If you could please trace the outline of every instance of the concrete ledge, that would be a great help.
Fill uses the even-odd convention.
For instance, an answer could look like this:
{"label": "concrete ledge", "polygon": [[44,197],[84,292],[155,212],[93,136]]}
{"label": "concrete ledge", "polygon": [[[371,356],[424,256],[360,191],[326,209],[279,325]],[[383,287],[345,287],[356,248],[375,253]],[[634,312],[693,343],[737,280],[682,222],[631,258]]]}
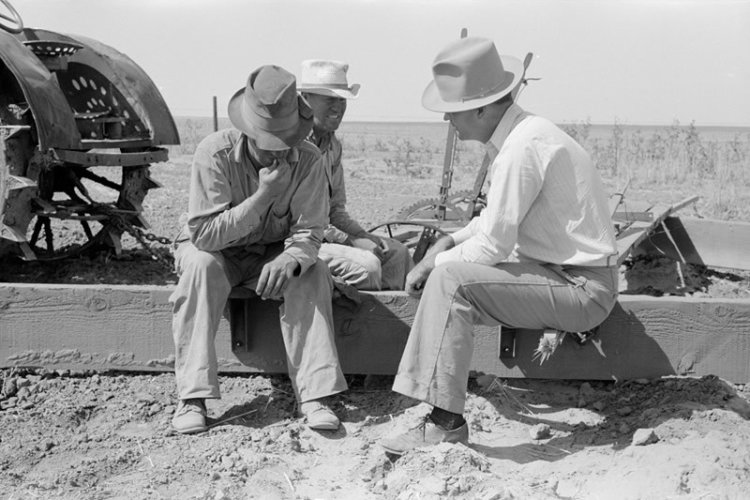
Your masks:
{"label": "concrete ledge", "polygon": [[[736,383],[750,382],[750,300],[667,297],[622,296],[614,311],[601,327],[598,336],[584,347],[566,340],[548,362],[540,366],[531,359],[539,339],[539,332],[519,330],[516,336],[516,358],[500,358],[498,328],[480,327],[475,330],[474,370],[506,377],[550,378],[599,380],[650,377],[673,374],[716,375]],[[53,368],[167,371],[173,368],[173,350],[169,296],[173,288],[151,286],[10,284],[0,284],[0,367],[21,366],[44,366]],[[335,304],[334,315],[338,349],[345,373],[395,374],[417,303],[403,292],[362,293],[363,301],[356,311]],[[222,320],[216,345],[222,372],[285,372],[285,357],[278,324],[278,303],[249,299],[231,299],[226,315],[232,321]]]}

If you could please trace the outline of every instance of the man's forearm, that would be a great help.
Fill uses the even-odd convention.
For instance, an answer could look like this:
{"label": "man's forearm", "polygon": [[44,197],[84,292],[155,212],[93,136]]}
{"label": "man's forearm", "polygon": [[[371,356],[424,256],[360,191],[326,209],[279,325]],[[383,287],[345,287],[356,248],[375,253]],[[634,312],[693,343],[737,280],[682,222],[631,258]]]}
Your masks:
{"label": "man's forearm", "polygon": [[236,206],[214,214],[188,220],[192,243],[201,250],[210,251],[217,251],[229,247],[235,242],[257,230],[262,224],[262,218],[267,212],[274,198],[264,192],[258,191]]}

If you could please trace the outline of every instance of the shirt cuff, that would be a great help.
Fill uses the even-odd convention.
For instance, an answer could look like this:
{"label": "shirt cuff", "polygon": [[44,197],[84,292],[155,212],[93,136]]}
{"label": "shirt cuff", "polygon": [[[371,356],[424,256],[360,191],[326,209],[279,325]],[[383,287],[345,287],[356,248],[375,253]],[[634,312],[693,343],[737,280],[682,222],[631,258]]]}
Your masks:
{"label": "shirt cuff", "polygon": [[283,253],[287,254],[294,258],[300,265],[300,272],[297,274],[300,275],[307,271],[316,261],[318,259],[316,257],[312,257],[304,250],[300,248],[292,246],[285,249]]}

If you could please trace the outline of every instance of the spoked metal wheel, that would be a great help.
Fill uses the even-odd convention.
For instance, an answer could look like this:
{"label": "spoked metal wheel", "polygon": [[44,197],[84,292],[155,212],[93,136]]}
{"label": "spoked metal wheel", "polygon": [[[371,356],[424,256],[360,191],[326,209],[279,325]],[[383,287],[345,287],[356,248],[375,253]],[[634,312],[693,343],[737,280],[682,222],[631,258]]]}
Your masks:
{"label": "spoked metal wheel", "polygon": [[[149,176],[148,166],[130,167],[99,167],[89,168],[78,166],[62,165],[43,175],[39,182],[40,189],[39,196],[32,201],[33,218],[27,232],[29,246],[37,260],[56,260],[93,250],[109,248],[119,254],[121,250],[120,235],[134,227],[146,227],[140,215],[142,203],[149,189],[158,186]],[[53,189],[48,189],[47,175],[53,175]]]}
{"label": "spoked metal wheel", "polygon": [[[485,206],[485,200],[480,195],[472,207],[474,196],[472,190],[463,190],[449,195],[445,207],[445,215],[444,220],[451,221],[465,221],[467,222]],[[398,220],[404,220],[435,221],[439,220],[438,211],[440,202],[439,198],[427,198],[419,201],[400,210],[397,216]]]}
{"label": "spoked metal wheel", "polygon": [[147,226],[141,215],[142,203],[149,189],[159,186],[150,178],[148,165],[120,167],[91,167],[64,162],[35,150],[28,131],[22,130],[4,141],[0,153],[0,246],[0,254],[17,253],[27,260],[58,260],[88,251],[109,248],[117,253],[121,251],[120,237],[124,231]]}
{"label": "spoked metal wheel", "polygon": [[415,221],[390,221],[371,228],[369,232],[377,235],[395,239],[403,243],[409,250],[412,256],[412,260],[417,263],[421,260],[428,249],[442,236],[449,234],[449,232],[437,225],[433,224]]}

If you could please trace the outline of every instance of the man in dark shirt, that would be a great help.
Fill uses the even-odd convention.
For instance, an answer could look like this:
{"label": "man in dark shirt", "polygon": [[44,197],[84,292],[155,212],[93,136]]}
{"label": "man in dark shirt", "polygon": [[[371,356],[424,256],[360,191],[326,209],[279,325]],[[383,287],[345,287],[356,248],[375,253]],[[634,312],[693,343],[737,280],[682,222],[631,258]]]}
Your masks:
{"label": "man in dark shirt", "polygon": [[335,134],[347,109],[347,100],[357,98],[360,84],[349,84],[347,80],[348,64],[343,61],[312,59],[303,61],[299,84],[299,89],[310,105],[314,114],[314,125],[308,140],[316,145],[323,154],[322,160],[329,186],[330,202],[329,220],[324,232],[324,240],[320,250],[320,258],[327,263],[333,277],[359,289],[375,290],[384,289],[403,290],[406,275],[413,266],[413,262],[406,246],[392,238],[382,238],[363,229],[359,223],[350,216],[346,208],[347,201],[342,160],[342,146]]}

